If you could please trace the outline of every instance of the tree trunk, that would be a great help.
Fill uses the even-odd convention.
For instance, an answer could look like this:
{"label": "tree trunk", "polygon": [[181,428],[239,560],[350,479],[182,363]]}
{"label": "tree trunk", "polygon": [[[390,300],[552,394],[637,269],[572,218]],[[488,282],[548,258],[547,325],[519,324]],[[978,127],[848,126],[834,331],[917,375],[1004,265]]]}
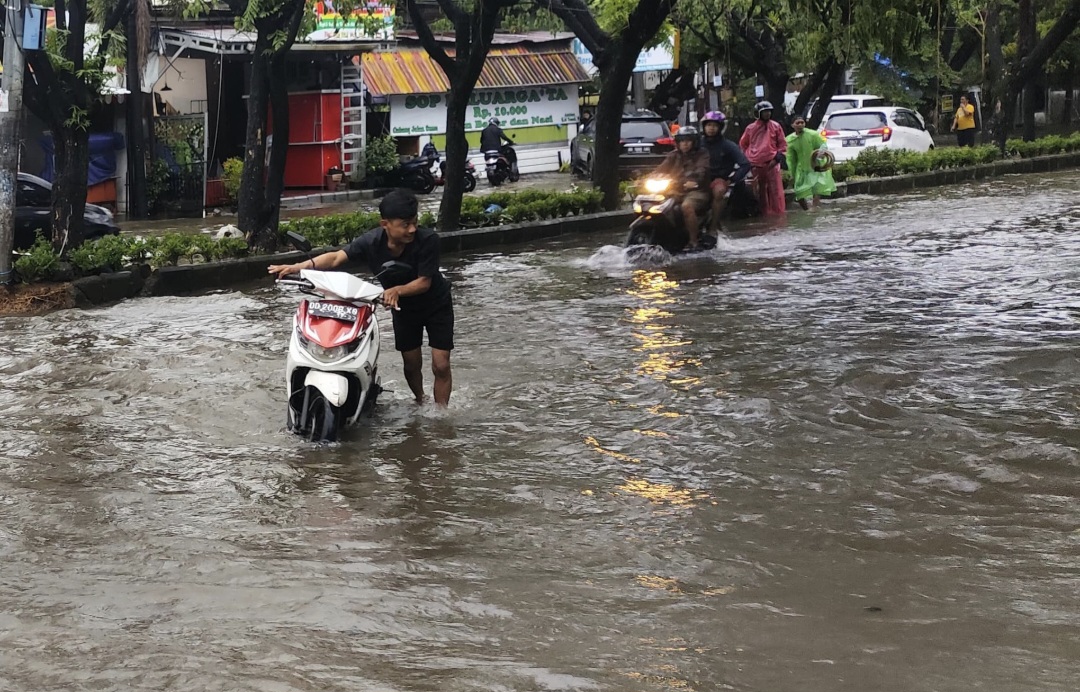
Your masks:
{"label": "tree trunk", "polygon": [[270,58],[268,67],[269,85],[268,95],[273,118],[273,128],[274,132],[263,191],[259,196],[258,220],[249,237],[249,246],[262,252],[271,253],[278,249],[277,230],[280,213],[280,202],[284,189],[284,179],[289,141],[289,106],[284,52]]}
{"label": "tree trunk", "polygon": [[834,62],[829,69],[823,81],[820,96],[806,123],[809,129],[816,130],[824,119],[826,111],[831,100],[831,96],[837,92],[842,82],[845,72],[845,66],[840,63]]}
{"label": "tree trunk", "polygon": [[1065,127],[1070,127],[1072,122],[1072,112],[1074,100],[1075,76],[1075,68],[1072,60],[1068,60],[1065,66],[1065,70],[1063,87],[1065,91],[1064,104],[1063,123]]}
{"label": "tree trunk", "polygon": [[608,210],[615,210],[620,206],[621,198],[619,187],[620,177],[618,164],[622,148],[619,142],[622,118],[626,102],[626,95],[640,49],[635,50],[619,41],[613,41],[609,50],[615,58],[601,68],[601,84],[596,116],[596,133],[594,147],[596,158],[592,167],[593,182],[603,193],[603,207]]}
{"label": "tree trunk", "polygon": [[[261,235],[259,226],[264,216],[265,161],[267,117],[270,88],[269,84],[270,58],[268,54],[269,40],[259,35],[251,59],[251,73],[246,126],[243,169],[238,194],[238,225],[248,238],[249,244],[254,248]],[[275,131],[279,126],[275,122]]]}
{"label": "tree trunk", "polygon": [[456,230],[460,227],[461,204],[464,193],[464,173],[469,147],[466,137],[466,116],[472,89],[450,89],[447,102],[446,143],[446,174],[444,178],[444,189],[439,212],[438,226],[440,231]]}
{"label": "tree trunk", "polygon": [[136,12],[131,12],[128,18],[127,27],[127,87],[129,91],[126,104],[127,160],[129,187],[127,191],[128,213],[131,218],[142,219],[148,215],[147,201],[146,160],[146,132],[144,120],[145,106],[145,98],[141,86],[141,74],[139,56],[136,49],[138,32]]}
{"label": "tree trunk", "polygon": [[[1033,49],[1036,39],[1036,10],[1032,0],[1020,0],[1018,6],[1018,26],[1017,56],[1020,61],[1029,56]],[[1025,80],[1023,87],[1022,107],[1023,123],[1023,137],[1025,141],[1031,141],[1035,139],[1035,106],[1036,86],[1032,74],[1030,79]]]}
{"label": "tree trunk", "polygon": [[992,2],[987,9],[986,18],[987,83],[984,87],[988,90],[987,101],[992,104],[1002,97],[1001,86],[1003,82],[1005,65],[1000,30],[1000,3]]}
{"label": "tree trunk", "polygon": [[833,67],[836,65],[836,58],[831,55],[817,65],[808,81],[805,83],[795,104],[795,113],[799,114],[804,111],[812,98],[821,92],[821,88]]}
{"label": "tree trunk", "polygon": [[57,127],[54,122],[53,132],[55,152],[54,167],[56,174],[53,183],[51,216],[53,231],[53,248],[59,254],[63,254],[70,248],[75,247],[82,241],[83,225],[83,213],[87,197],[87,182],[89,159],[89,133],[85,130],[68,127]]}
{"label": "tree trunk", "polygon": [[656,88],[650,101],[649,108],[669,120],[675,119],[680,111],[684,102],[695,97],[697,90],[695,83],[696,75],[704,60],[695,57],[688,60],[677,69],[669,72]]}

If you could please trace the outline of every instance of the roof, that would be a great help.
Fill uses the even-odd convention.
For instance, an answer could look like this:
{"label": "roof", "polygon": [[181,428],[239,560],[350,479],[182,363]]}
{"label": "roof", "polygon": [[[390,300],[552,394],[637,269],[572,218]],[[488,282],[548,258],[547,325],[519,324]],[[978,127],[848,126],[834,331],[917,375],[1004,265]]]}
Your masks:
{"label": "roof", "polygon": [[[591,80],[578,61],[569,50],[532,52],[522,47],[491,50],[485,62],[475,88],[484,89],[582,83]],[[363,78],[368,89],[374,96],[445,93],[449,90],[449,83],[441,68],[422,50],[414,49],[391,52],[365,53],[361,59]]]}
{"label": "roof", "polygon": [[[243,31],[230,27],[195,27],[175,26],[160,29],[160,35],[164,43],[174,49],[188,50],[223,55],[246,55],[253,52],[256,39],[256,33]],[[359,52],[373,50],[388,43],[379,39],[348,37],[339,39],[331,37],[327,39],[321,36],[316,40],[298,40],[292,47],[292,52],[311,52],[320,51],[343,52]]]}
{"label": "roof", "polygon": [[[497,46],[505,45],[538,44],[558,42],[569,44],[576,36],[571,32],[561,31],[557,32],[538,30],[520,33],[495,33],[492,38],[492,45]],[[396,37],[401,41],[411,43],[419,43],[418,34],[413,30],[403,30],[397,32]],[[456,40],[454,33],[436,33],[432,35],[437,42],[453,44]]]}

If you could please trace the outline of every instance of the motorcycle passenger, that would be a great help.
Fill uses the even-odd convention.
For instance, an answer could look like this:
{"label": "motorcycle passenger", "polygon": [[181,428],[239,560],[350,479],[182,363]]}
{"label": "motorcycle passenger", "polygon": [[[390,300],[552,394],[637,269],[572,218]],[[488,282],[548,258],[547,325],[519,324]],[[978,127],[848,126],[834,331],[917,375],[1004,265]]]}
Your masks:
{"label": "motorcycle passenger", "polygon": [[712,218],[709,230],[716,235],[720,229],[720,217],[727,203],[733,187],[743,182],[751,170],[751,166],[745,155],[736,143],[724,137],[727,124],[726,116],[721,111],[708,111],[701,121],[703,136],[701,143],[702,147],[709,155],[709,176],[711,180],[712,201]]}
{"label": "motorcycle passenger", "polygon": [[751,165],[759,204],[763,215],[783,215],[787,212],[780,165],[786,165],[787,142],[782,126],[772,119],[773,107],[769,101],[763,101],[756,104],[754,109],[757,119],[745,129],[739,143]]}
{"label": "motorcycle passenger", "polygon": [[676,181],[676,195],[681,196],[681,208],[685,227],[689,237],[689,242],[686,249],[697,249],[699,245],[699,220],[701,215],[707,212],[710,202],[710,195],[707,187],[709,163],[709,156],[699,145],[699,137],[697,129],[692,126],[681,127],[675,136],[676,150],[669,153],[653,175],[670,177]]}
{"label": "motorcycle passenger", "polygon": [[480,140],[480,150],[484,153],[491,151],[498,152],[503,141],[509,144],[513,145],[514,141],[507,136],[500,126],[500,122],[498,118],[493,117],[489,119],[489,124],[481,131]]}

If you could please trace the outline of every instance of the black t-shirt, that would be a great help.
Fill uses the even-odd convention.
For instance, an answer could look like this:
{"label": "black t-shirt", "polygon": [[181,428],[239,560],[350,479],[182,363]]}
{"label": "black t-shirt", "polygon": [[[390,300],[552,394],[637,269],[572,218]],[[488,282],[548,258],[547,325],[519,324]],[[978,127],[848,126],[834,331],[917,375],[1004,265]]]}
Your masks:
{"label": "black t-shirt", "polygon": [[450,285],[439,270],[439,237],[432,229],[418,228],[413,241],[406,246],[400,256],[394,257],[389,250],[385,231],[380,227],[369,231],[351,241],[344,249],[350,261],[366,263],[372,274],[379,274],[383,264],[390,261],[400,261],[411,266],[414,272],[409,276],[380,277],[379,282],[386,288],[407,284],[421,276],[431,278],[430,289],[421,295],[400,297],[399,306],[402,311],[423,311],[439,307],[450,300]]}

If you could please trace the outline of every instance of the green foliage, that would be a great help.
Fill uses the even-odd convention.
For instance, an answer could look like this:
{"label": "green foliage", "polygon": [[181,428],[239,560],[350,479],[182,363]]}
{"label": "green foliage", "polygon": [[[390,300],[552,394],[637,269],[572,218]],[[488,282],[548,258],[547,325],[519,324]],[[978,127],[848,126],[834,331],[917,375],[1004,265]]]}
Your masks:
{"label": "green foliage", "polygon": [[1024,158],[1061,153],[1080,151],[1080,130],[1067,136],[1051,135],[1028,142],[1018,139],[1009,139],[1006,143],[1006,151],[1011,155],[1019,156]]}
{"label": "green foliage", "polygon": [[396,168],[399,164],[396,141],[394,137],[388,135],[381,137],[372,138],[367,142],[365,154],[365,166],[366,174],[370,176],[384,174]]}
{"label": "green foliage", "polygon": [[116,272],[132,262],[133,250],[131,238],[117,235],[104,237],[92,242],[85,243],[70,252],[70,259],[73,265],[82,272],[88,274],[100,272]]}
{"label": "green foliage", "polygon": [[[465,197],[462,203],[461,224],[463,228],[492,226],[557,218],[601,211],[602,193],[592,189],[573,189],[569,192],[553,192],[538,190],[525,190],[518,192],[500,191],[481,197]],[[285,245],[284,236],[289,230],[303,235],[316,247],[330,247],[344,245],[364,232],[379,225],[378,212],[361,212],[294,219],[282,223],[280,227],[281,243]],[[438,221],[435,215],[425,211],[418,220],[419,226],[434,227]],[[493,204],[502,210],[493,214],[485,211]]]}
{"label": "green foliage", "polygon": [[[902,150],[875,148],[866,149],[851,163],[854,175],[866,177],[882,177],[951,169],[992,162],[1000,158],[1000,150],[991,144],[977,147],[953,147],[934,149],[924,153],[920,153]],[[834,165],[834,180],[836,175]]]}
{"label": "green foliage", "polygon": [[224,174],[223,183],[227,199],[234,204],[237,200],[241,182],[243,167],[243,160],[235,157],[226,160],[223,164]]}
{"label": "green foliage", "polygon": [[14,268],[21,282],[28,283],[43,280],[58,262],[59,258],[52,248],[52,244],[39,233],[34,244],[27,253],[20,256],[14,261]]}
{"label": "green foliage", "polygon": [[285,234],[290,231],[303,235],[315,247],[327,247],[343,245],[365,232],[379,225],[380,216],[377,212],[359,211],[351,213],[293,219],[279,224],[279,233],[282,245],[285,245],[284,238]]}

